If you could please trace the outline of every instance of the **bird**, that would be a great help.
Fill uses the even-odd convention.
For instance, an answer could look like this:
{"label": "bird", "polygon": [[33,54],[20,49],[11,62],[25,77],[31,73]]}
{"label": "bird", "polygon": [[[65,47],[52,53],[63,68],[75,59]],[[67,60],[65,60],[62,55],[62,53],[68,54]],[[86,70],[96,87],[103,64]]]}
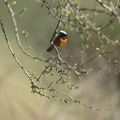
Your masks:
{"label": "bird", "polygon": [[62,30],[61,30],[57,36],[51,43],[52,44],[48,47],[47,51],[49,52],[53,50],[54,46],[54,45],[59,46],[66,46],[68,43],[67,35],[68,37],[68,35],[66,31]]}

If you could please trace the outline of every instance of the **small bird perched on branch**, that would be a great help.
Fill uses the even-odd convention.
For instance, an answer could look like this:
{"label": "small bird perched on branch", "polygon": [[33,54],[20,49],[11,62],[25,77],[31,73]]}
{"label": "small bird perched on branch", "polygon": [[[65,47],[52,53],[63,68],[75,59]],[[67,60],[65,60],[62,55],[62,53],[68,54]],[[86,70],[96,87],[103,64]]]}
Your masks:
{"label": "small bird perched on branch", "polygon": [[59,46],[66,46],[68,44],[67,33],[66,31],[61,30],[57,36],[51,43],[51,45],[47,50],[49,53],[54,47],[54,45]]}

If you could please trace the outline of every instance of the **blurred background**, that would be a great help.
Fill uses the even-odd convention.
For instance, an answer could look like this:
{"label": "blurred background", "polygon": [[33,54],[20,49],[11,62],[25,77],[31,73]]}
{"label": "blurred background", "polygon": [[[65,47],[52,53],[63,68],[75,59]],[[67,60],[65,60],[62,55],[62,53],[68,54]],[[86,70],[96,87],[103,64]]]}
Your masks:
{"label": "blurred background", "polygon": [[[91,120],[95,119],[100,120],[120,120],[120,53],[120,26],[116,20],[112,25],[103,30],[103,33],[110,38],[112,44],[110,44],[105,41],[101,42],[96,41],[96,37],[93,32],[90,42],[90,40],[83,41],[81,38],[81,34],[87,35],[81,29],[82,33],[77,33],[75,29],[69,28],[69,25],[63,26],[61,28],[68,31],[69,45],[66,47],[61,49],[62,54],[66,57],[71,56],[73,57],[67,61],[71,64],[77,63],[81,63],[87,60],[95,55],[98,48],[106,50],[107,52],[111,52],[110,54],[106,54],[105,57],[99,56],[84,67],[92,70],[89,74],[85,76],[83,80],[78,81],[73,79],[76,84],[80,86],[79,90],[73,94],[83,103],[102,109],[106,111],[100,111],[94,110],[87,108],[80,104],[72,103],[66,104],[58,101],[50,100],[39,95],[31,93],[30,82],[29,80],[15,61],[12,56],[8,48],[1,29],[0,30],[0,88],[0,120],[13,120],[11,119],[20,120],[71,120]],[[17,23],[22,45],[27,51],[35,56],[43,56],[44,58],[48,58],[55,55],[54,51],[50,53],[45,52],[47,48],[50,44],[50,38],[53,33],[55,28],[58,21],[50,15],[49,16],[48,11],[45,6],[41,8],[40,4],[37,3],[33,0],[10,0],[8,1],[15,12],[16,16]],[[8,37],[10,41],[12,47],[15,53],[19,60],[24,66],[28,70],[39,74],[41,73],[46,63],[38,61],[34,61],[29,58],[23,54],[20,50],[18,46],[15,38],[15,34],[11,18],[7,8],[2,0],[0,2],[0,19],[2,19]],[[96,24],[102,25],[107,23],[109,18],[105,15],[101,15],[95,16],[90,12],[90,16]],[[80,3],[81,7],[88,7],[92,8],[96,5],[95,0],[91,0],[91,2],[84,0],[75,0],[75,2]],[[96,47],[92,46],[91,42],[95,43]],[[105,46],[100,48],[101,44]],[[74,91],[70,91],[71,95]],[[107,110],[111,108],[111,111]]]}

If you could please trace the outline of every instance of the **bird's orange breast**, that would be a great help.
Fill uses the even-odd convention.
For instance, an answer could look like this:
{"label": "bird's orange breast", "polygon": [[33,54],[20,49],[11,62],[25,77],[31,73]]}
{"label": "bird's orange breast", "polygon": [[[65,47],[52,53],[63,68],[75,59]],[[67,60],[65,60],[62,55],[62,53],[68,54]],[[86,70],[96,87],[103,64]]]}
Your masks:
{"label": "bird's orange breast", "polygon": [[66,39],[60,38],[59,43],[57,43],[61,46],[66,46],[68,43],[68,39],[64,38]]}

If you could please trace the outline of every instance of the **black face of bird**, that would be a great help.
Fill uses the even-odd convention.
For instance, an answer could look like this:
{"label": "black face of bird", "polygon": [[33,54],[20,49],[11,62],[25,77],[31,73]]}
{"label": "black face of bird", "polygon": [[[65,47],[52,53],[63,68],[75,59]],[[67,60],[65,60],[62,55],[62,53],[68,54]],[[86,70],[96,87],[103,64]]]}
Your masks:
{"label": "black face of bird", "polygon": [[59,37],[66,37],[67,36],[67,32],[62,30],[59,32]]}

